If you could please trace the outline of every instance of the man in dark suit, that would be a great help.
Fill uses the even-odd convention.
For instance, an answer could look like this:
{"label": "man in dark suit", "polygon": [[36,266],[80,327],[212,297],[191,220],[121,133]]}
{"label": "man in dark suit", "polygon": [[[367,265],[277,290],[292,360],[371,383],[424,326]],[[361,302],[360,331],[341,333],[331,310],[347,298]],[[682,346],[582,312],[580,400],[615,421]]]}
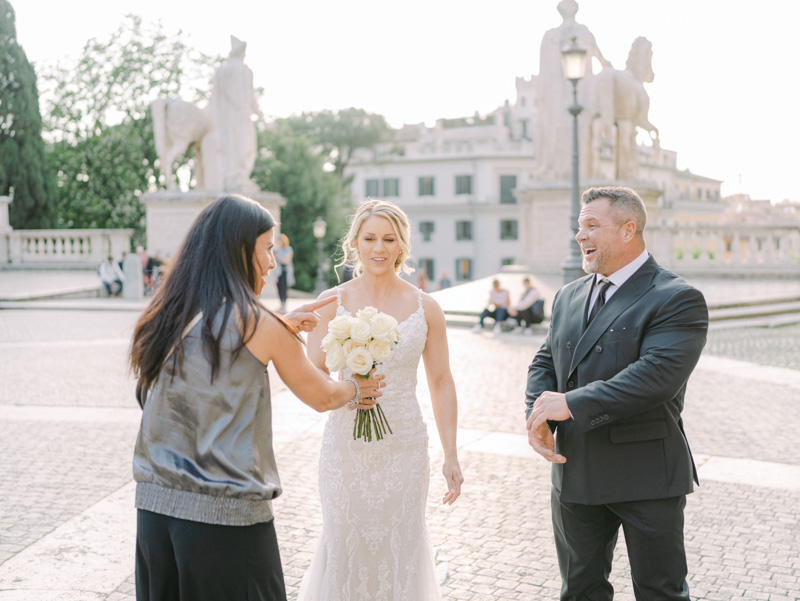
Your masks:
{"label": "man in dark suit", "polygon": [[613,588],[608,580],[619,527],[624,529],[636,601],[689,600],[683,533],[685,498],[698,478],[681,419],[687,381],[704,347],[708,325],[708,309],[701,293],[675,274],[661,268],[646,250],[643,235],[647,215],[641,198],[629,187],[590,188],[583,194],[577,239],[583,253],[583,269],[590,275],[564,286],[555,296],[548,335],[529,368],[526,394],[528,439],[534,450],[553,464],[551,505],[555,540],[562,580],[561,601],[605,601],[613,599]]}

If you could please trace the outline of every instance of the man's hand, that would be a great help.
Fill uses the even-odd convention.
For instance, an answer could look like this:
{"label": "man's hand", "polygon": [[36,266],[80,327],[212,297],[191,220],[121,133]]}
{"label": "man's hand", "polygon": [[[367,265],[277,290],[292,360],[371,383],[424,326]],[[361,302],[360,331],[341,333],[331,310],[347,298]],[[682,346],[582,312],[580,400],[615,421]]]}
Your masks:
{"label": "man's hand", "polygon": [[533,450],[549,461],[555,463],[566,463],[566,458],[554,452],[554,437],[547,423],[546,422],[534,429],[528,428],[528,441]]}
{"label": "man's hand", "polygon": [[562,421],[572,418],[566,400],[566,394],[550,391],[545,391],[536,400],[531,413],[527,422],[527,430],[535,429],[549,420],[556,421]]}
{"label": "man's hand", "polygon": [[295,310],[283,316],[288,321],[299,331],[310,332],[316,327],[320,320],[320,315],[315,311],[335,301],[337,296],[330,296],[330,297],[303,305]]}
{"label": "man's hand", "polygon": [[536,400],[531,413],[527,421],[528,439],[529,443],[535,451],[551,462],[564,463],[567,459],[554,453],[554,439],[547,420],[561,421],[571,418],[565,394],[551,391],[545,391]]}

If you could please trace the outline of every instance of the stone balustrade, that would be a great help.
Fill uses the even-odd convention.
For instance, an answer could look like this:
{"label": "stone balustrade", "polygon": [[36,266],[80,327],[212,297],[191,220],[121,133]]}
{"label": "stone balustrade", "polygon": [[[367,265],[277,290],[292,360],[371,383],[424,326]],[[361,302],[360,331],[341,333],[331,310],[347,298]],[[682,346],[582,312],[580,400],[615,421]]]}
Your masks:
{"label": "stone balustrade", "polygon": [[735,276],[791,276],[800,277],[800,228],[797,223],[782,225],[761,225],[739,224],[682,226],[672,225],[647,226],[646,233],[648,247],[660,264],[682,275]]}
{"label": "stone balustrade", "polygon": [[16,267],[71,267],[94,268],[110,254],[118,260],[122,252],[130,250],[130,239],[133,233],[133,229],[49,229],[47,230],[13,230],[0,233],[0,261],[4,264],[10,264]]}

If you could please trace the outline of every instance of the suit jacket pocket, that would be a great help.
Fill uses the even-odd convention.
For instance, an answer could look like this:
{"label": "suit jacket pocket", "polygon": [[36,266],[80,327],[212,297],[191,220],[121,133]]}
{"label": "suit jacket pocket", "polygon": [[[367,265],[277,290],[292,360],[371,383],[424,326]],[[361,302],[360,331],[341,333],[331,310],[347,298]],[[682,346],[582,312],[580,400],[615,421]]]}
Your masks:
{"label": "suit jacket pocket", "polygon": [[638,327],[634,326],[615,326],[605,332],[600,340],[604,342],[609,342],[631,338],[636,336],[638,332]]}
{"label": "suit jacket pocket", "polygon": [[611,443],[624,443],[663,439],[668,436],[667,422],[661,420],[648,421],[633,423],[613,425],[609,427],[609,435]]}

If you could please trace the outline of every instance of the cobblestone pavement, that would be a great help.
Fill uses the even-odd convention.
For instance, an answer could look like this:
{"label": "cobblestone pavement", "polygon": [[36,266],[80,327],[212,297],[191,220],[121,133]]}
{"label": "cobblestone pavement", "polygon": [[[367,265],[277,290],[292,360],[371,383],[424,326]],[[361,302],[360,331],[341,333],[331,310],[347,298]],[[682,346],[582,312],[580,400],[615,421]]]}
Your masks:
{"label": "cobblestone pavement", "polygon": [[[134,598],[130,459],[139,418],[124,360],[136,312],[0,311],[0,542],[0,601],[81,600],[129,601]],[[799,326],[783,328],[717,331],[711,333],[706,353],[689,384],[685,414],[686,431],[700,468],[701,486],[687,499],[686,532],[691,591],[695,600],[767,599],[780,600],[800,599],[800,377]],[[427,518],[440,569],[448,574],[442,592],[452,600],[557,599],[560,585],[549,515],[549,466],[525,446],[522,398],[527,367],[542,337],[483,334],[454,329],[449,332],[453,370],[459,393],[460,457],[465,477],[464,493],[453,507],[442,507],[441,451],[435,447],[435,428],[430,427],[432,473]],[[316,474],[323,418],[302,405],[274,378],[275,448],[285,493],[275,503],[277,528],[290,599],[294,599],[321,529]],[[633,601],[624,541],[619,540],[612,579],[620,601]],[[48,585],[50,568],[36,567],[43,563],[67,565],[78,584],[60,575],[57,585]],[[418,395],[427,421],[434,424],[422,371]],[[93,545],[121,558],[115,565],[91,554]],[[102,520],[105,505],[123,499],[108,525]],[[81,538],[83,531],[96,531],[99,541]]]}
{"label": "cobblestone pavement", "polygon": [[765,365],[800,370],[800,325],[789,325],[773,328],[748,328],[710,331],[706,348],[706,353],[711,355],[743,360]]}

